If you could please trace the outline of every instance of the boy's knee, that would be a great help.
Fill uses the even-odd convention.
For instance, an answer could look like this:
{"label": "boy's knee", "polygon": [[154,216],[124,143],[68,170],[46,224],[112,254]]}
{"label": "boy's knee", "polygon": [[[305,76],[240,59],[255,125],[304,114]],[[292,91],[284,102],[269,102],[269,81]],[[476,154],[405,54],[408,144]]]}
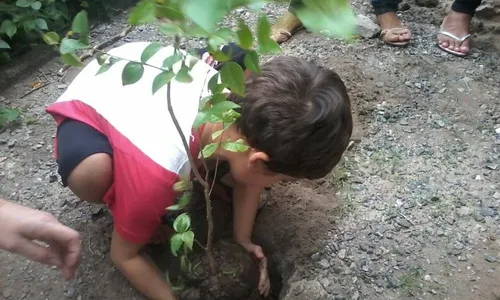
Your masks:
{"label": "boy's knee", "polygon": [[103,198],[106,193],[112,184],[113,180],[113,168],[112,164],[113,162],[111,156],[105,153],[96,153],[86,158],[76,166],[70,174],[67,181],[68,186],[80,199],[95,203],[102,203]]}

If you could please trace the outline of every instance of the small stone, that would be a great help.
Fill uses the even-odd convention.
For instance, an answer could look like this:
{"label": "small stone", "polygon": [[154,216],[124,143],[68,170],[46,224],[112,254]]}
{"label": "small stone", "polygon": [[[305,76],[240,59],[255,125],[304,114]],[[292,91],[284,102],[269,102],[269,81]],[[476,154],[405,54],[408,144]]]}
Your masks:
{"label": "small stone", "polygon": [[314,253],[311,257],[312,260],[314,261],[318,261],[320,258],[320,254],[318,253]]}
{"label": "small stone", "polygon": [[485,260],[491,263],[496,262],[498,261],[497,257],[493,256],[494,255],[485,254]]}
{"label": "small stone", "polygon": [[447,90],[447,88],[443,88],[440,90],[439,91],[440,94],[444,94]]}
{"label": "small stone", "polygon": [[402,11],[406,11],[410,9],[411,8],[410,4],[406,2],[403,2],[399,4],[399,10]]}
{"label": "small stone", "polygon": [[492,170],[496,170],[498,167],[498,165],[496,164],[492,164],[490,165],[486,165],[486,168]]}
{"label": "small stone", "polygon": [[57,181],[57,175],[50,175],[49,178],[49,183],[52,183]]}
{"label": "small stone", "polygon": [[498,199],[500,199],[500,192],[495,192],[493,196],[493,198]]}
{"label": "small stone", "polygon": [[6,288],[3,292],[3,297],[6,299],[10,298],[12,295],[12,290],[8,288]]}
{"label": "small stone", "polygon": [[388,275],[387,277],[387,281],[389,285],[389,287],[394,289],[399,287],[401,285],[401,281],[399,279],[392,275]]}
{"label": "small stone", "polygon": [[319,262],[319,266],[324,269],[328,269],[330,266],[330,264],[327,259],[323,259]]}
{"label": "small stone", "polygon": [[416,0],[416,4],[423,7],[431,7],[429,8],[435,7],[439,4],[439,0]]}
{"label": "small stone", "polygon": [[360,297],[360,295],[358,291],[355,291],[352,297],[351,296],[351,300],[358,300]]}
{"label": "small stone", "polygon": [[366,16],[362,15],[357,15],[357,24],[355,32],[360,36],[364,38],[372,38],[376,36],[376,35],[380,33],[380,27],[375,23],[374,23],[372,19]]}
{"label": "small stone", "polygon": [[77,298],[77,300],[82,300],[82,296],[80,294]]}
{"label": "small stone", "polygon": [[338,257],[341,259],[345,259],[347,255],[347,250],[345,249],[341,249],[338,253]]}
{"label": "small stone", "polygon": [[440,200],[440,198],[436,196],[432,196],[434,197],[431,197],[431,201],[436,202]]}
{"label": "small stone", "polygon": [[59,89],[66,89],[67,87],[67,85],[65,84],[60,84],[56,87]]}
{"label": "small stone", "polygon": [[71,286],[66,290],[65,296],[69,298],[73,298],[75,296],[76,292],[75,288]]}
{"label": "small stone", "polygon": [[432,280],[431,276],[427,274],[427,275],[424,276],[424,280],[428,282],[431,282]]}
{"label": "small stone", "polygon": [[481,18],[484,18],[488,19],[493,17],[496,13],[495,8],[492,4],[488,3],[484,4],[483,4],[478,7],[477,7],[475,15]]}
{"label": "small stone", "polygon": [[479,180],[477,181],[482,180],[482,176],[480,175],[476,175],[475,180]]}
{"label": "small stone", "polygon": [[7,147],[9,148],[13,148],[16,144],[16,140],[11,140],[7,143]]}
{"label": "small stone", "polygon": [[495,210],[491,209],[493,208],[487,207],[482,207],[480,210],[480,214],[485,217],[490,217],[494,215],[495,214]]}
{"label": "small stone", "polygon": [[404,219],[398,219],[397,222],[397,224],[405,228],[407,228],[411,227],[411,223],[408,220]]}
{"label": "small stone", "polygon": [[416,88],[421,89],[422,88],[422,84],[417,82],[417,83],[414,84]]}
{"label": "small stone", "polygon": [[440,119],[438,119],[434,121],[438,126],[443,127],[446,125],[444,121]]}

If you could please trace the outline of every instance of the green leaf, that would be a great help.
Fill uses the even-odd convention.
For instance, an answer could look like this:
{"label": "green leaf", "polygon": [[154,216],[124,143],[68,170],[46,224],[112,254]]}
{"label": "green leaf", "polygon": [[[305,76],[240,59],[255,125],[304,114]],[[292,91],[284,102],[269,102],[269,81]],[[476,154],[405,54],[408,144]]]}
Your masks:
{"label": "green leaf", "polygon": [[8,43],[1,39],[0,40],[0,49],[10,49],[10,47]]}
{"label": "green leaf", "polygon": [[163,71],[155,77],[155,78],[152,85],[152,93],[154,94],[163,87],[167,84],[175,77],[175,73],[172,71]]}
{"label": "green leaf", "polygon": [[79,41],[84,44],[88,45],[89,43],[88,35],[89,31],[89,27],[88,16],[87,12],[84,10],[78,13],[73,20],[71,28],[73,32],[81,34],[80,35]]}
{"label": "green leaf", "polygon": [[49,45],[57,45],[59,42],[59,35],[55,32],[46,32],[48,33],[43,33],[42,36],[43,40]]}
{"label": "green leaf", "polygon": [[17,27],[14,22],[13,22],[10,20],[4,20],[0,26],[0,33],[4,33],[10,38],[11,38],[15,35],[17,31]]}
{"label": "green leaf", "polygon": [[220,49],[220,46],[226,44],[226,42],[223,38],[219,36],[213,35],[214,36],[210,36],[207,43],[210,52],[214,52]]}
{"label": "green leaf", "polygon": [[154,0],[141,0],[134,8],[131,12],[129,16],[129,25],[137,25],[150,23],[155,20],[156,13],[156,9]]}
{"label": "green leaf", "polygon": [[183,4],[182,9],[184,14],[195,23],[203,29],[208,32],[213,32],[217,25],[219,21],[221,21],[228,12],[228,6],[226,1],[214,0],[186,0]]}
{"label": "green leaf", "polygon": [[228,28],[221,28],[214,34],[224,40],[226,43],[231,41],[234,37],[234,31]]}
{"label": "green leaf", "polygon": [[84,10],[78,13],[74,18],[72,22],[71,30],[76,33],[88,33],[89,31],[88,15],[86,11]]}
{"label": "green leaf", "polygon": [[12,123],[16,121],[20,118],[21,114],[19,109],[13,109],[4,107],[0,107],[0,127],[4,124],[1,124],[5,122],[10,123]]}
{"label": "green leaf", "polygon": [[261,53],[266,54],[275,54],[280,52],[280,47],[275,41],[270,38],[271,26],[265,15],[261,15],[259,18],[257,28],[257,38],[259,45],[259,49]]}
{"label": "green leaf", "polygon": [[253,44],[253,38],[252,33],[248,26],[246,25],[244,21],[240,19],[238,23],[238,29],[236,34],[237,34],[239,45],[244,49],[251,49],[251,48]]}
{"label": "green leaf", "polygon": [[216,61],[221,62],[229,61],[231,59],[230,55],[227,54],[222,51],[215,51],[212,55],[212,56]]}
{"label": "green leaf", "polygon": [[188,214],[186,213],[181,213],[175,220],[173,226],[174,230],[178,233],[183,233],[189,230],[191,224],[191,220]]}
{"label": "green leaf", "polygon": [[69,65],[75,67],[79,67],[83,65],[83,64],[80,59],[76,54],[72,53],[65,53],[67,54],[62,54],[61,57],[62,61],[67,65]]}
{"label": "green leaf", "polygon": [[319,33],[323,33],[327,35],[335,37],[348,38],[352,35],[355,29],[357,20],[350,6],[350,2],[343,0],[324,0],[320,1],[314,0],[303,0],[303,6],[297,10],[297,16],[308,30]]}
{"label": "green leaf", "polygon": [[245,145],[242,139],[240,139],[234,142],[224,142],[222,143],[222,147],[226,150],[232,152],[246,152],[249,148],[249,146]]}
{"label": "green leaf", "polygon": [[202,28],[198,25],[194,23],[193,23],[184,27],[184,34],[188,37],[204,38],[208,36],[209,34]]}
{"label": "green leaf", "polygon": [[215,94],[217,93],[216,90],[218,88],[219,74],[220,73],[215,73],[209,80],[207,85],[208,89],[213,93],[211,94]]}
{"label": "green leaf", "polygon": [[24,31],[28,32],[36,29],[36,24],[34,20],[30,19],[31,20],[24,20],[22,24]]}
{"label": "green leaf", "polygon": [[180,180],[175,183],[174,182],[173,188],[174,192],[182,192],[188,189],[188,185],[187,180],[180,179]]}
{"label": "green leaf", "polygon": [[96,74],[97,75],[99,75],[106,72],[107,71],[117,62],[121,60],[113,57],[111,57],[109,61],[102,64],[100,68]]}
{"label": "green leaf", "polygon": [[36,19],[34,20],[36,21],[34,21],[37,28],[41,30],[48,30],[48,26],[45,20],[40,18]]}
{"label": "green leaf", "polygon": [[151,43],[144,49],[141,55],[141,62],[144,63],[145,63],[155,55],[163,46],[162,44],[156,43]]}
{"label": "green leaf", "polygon": [[31,8],[35,10],[40,10],[41,6],[42,8],[42,3],[39,1],[35,1],[31,4]]}
{"label": "green leaf", "polygon": [[182,237],[181,237],[186,246],[191,250],[192,250],[194,242],[194,232],[190,230],[191,231],[187,231],[183,233],[182,232]]}
{"label": "green leaf", "polygon": [[237,104],[231,101],[226,101],[228,100],[217,103],[210,108],[209,112],[220,117],[226,112],[232,109],[238,108],[241,107]]}
{"label": "green leaf", "polygon": [[16,2],[16,6],[26,8],[26,7],[30,7],[32,5],[33,1],[34,0],[17,0]]}
{"label": "green leaf", "polygon": [[189,83],[193,81],[193,79],[191,75],[189,74],[189,70],[187,66],[183,64],[181,68],[175,77],[176,80],[183,83]]}
{"label": "green leaf", "polygon": [[64,38],[61,43],[59,50],[61,54],[65,54],[72,53],[77,50],[89,48],[89,46],[81,43],[77,40],[72,39],[68,38]]}
{"label": "green leaf", "polygon": [[170,247],[172,254],[176,257],[178,256],[178,252],[181,247],[183,243],[182,237],[181,234],[174,234],[170,240]]}
{"label": "green leaf", "polygon": [[239,95],[244,95],[245,91],[244,73],[241,67],[237,63],[233,62],[225,62],[220,70],[220,74],[222,82],[227,83],[230,90],[235,93]]}
{"label": "green leaf", "polygon": [[208,158],[214,154],[218,148],[218,143],[211,143],[207,145],[206,145],[200,153],[202,158]]}
{"label": "green leaf", "polygon": [[171,211],[176,211],[184,209],[189,203],[190,199],[189,196],[189,192],[188,194],[187,192],[182,194],[179,200],[179,202],[166,208],[166,210]]}
{"label": "green leaf", "polygon": [[[177,10],[171,7],[167,6],[157,5],[155,14],[158,19],[164,18],[173,21],[177,21],[184,20],[184,16]],[[168,3],[169,6],[172,3]]]}
{"label": "green leaf", "polygon": [[183,32],[181,28],[176,25],[172,23],[162,23],[159,27],[160,32],[167,36],[178,35],[182,34]]}
{"label": "green leaf", "polygon": [[229,126],[225,126],[225,128],[217,131],[213,133],[211,137],[212,137],[212,140],[214,140],[220,136],[227,128]]}
{"label": "green leaf", "polygon": [[[211,104],[214,105],[215,105],[221,102],[225,102],[227,99],[227,94],[223,94],[219,93],[220,94],[216,94],[212,95],[210,99],[209,99]],[[211,108],[211,112],[212,110],[214,108]]]}
{"label": "green leaf", "polygon": [[142,64],[135,62],[128,62],[125,66],[122,72],[122,82],[124,86],[134,84],[138,82],[142,77],[144,73],[144,67]]}
{"label": "green leaf", "polygon": [[260,73],[259,61],[259,57],[257,52],[252,50],[253,51],[248,51],[245,55],[244,59],[244,63],[247,69],[255,73]]}
{"label": "green leaf", "polygon": [[182,55],[181,55],[177,52],[174,53],[174,54],[166,58],[163,62],[162,68],[167,69],[172,69],[173,65],[180,61],[182,59]]}

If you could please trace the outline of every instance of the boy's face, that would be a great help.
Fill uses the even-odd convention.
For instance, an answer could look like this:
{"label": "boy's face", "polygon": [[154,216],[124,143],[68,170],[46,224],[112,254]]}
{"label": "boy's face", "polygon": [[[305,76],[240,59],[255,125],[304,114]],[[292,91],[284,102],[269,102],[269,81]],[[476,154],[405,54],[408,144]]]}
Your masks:
{"label": "boy's face", "polygon": [[230,160],[231,173],[235,181],[247,185],[265,187],[270,186],[281,181],[291,181],[296,180],[295,178],[281,174],[272,172],[266,167],[264,162],[268,160],[267,154],[253,150],[252,149],[248,155],[242,155]]}

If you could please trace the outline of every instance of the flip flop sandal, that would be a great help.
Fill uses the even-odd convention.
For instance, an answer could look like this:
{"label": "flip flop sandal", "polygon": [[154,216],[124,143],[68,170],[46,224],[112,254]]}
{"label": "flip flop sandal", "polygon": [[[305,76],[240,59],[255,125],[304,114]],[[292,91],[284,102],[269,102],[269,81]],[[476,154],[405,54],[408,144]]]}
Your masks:
{"label": "flip flop sandal", "polygon": [[[272,28],[271,31],[271,38],[279,44],[283,43],[287,41],[297,32],[305,28],[304,27],[303,25],[300,26],[291,31],[289,31],[285,29],[278,29]],[[284,38],[280,38],[283,37],[284,35]]]}
{"label": "flip flop sandal", "polygon": [[[448,37],[456,41],[460,42],[460,46],[461,46],[463,42],[470,38],[473,35],[469,34],[468,34],[462,37],[459,37],[449,32],[442,30],[438,31],[438,35],[440,34]],[[468,52],[466,53],[456,51],[443,46],[438,42],[437,45],[440,49],[448,53],[461,57],[468,55]]]}
{"label": "flip flop sandal", "polygon": [[387,36],[391,35],[395,35],[399,36],[409,31],[408,28],[404,27],[395,27],[393,28],[381,30],[380,37],[387,45],[402,47],[408,45],[410,42],[410,40],[399,42],[394,42],[387,40]]}

